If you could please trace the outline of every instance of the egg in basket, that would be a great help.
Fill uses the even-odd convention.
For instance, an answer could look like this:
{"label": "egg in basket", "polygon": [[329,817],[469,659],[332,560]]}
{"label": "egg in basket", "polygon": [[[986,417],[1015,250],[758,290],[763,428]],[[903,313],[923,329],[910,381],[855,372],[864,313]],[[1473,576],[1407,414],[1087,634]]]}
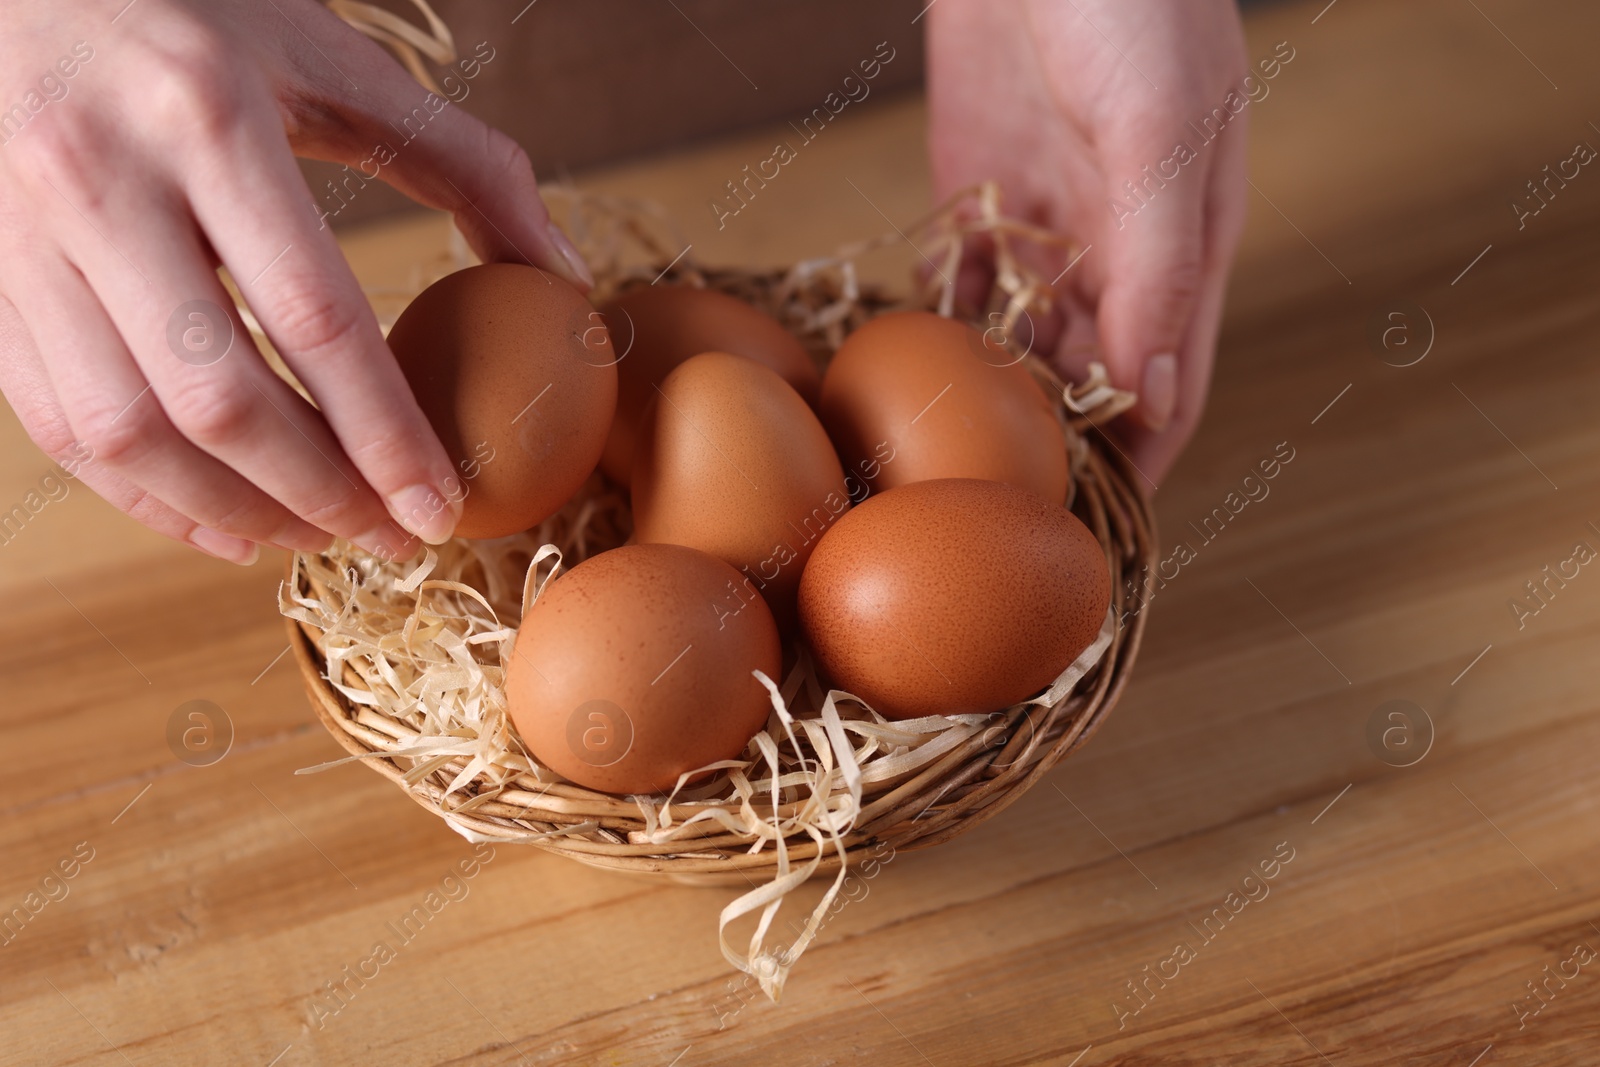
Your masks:
{"label": "egg in basket", "polygon": [[[722,951],[773,997],[817,930],[854,859],[872,849],[932,846],[999,812],[1089,736],[1120,694],[1144,629],[1136,588],[1156,555],[1153,515],[1126,462],[1098,429],[1134,402],[1097,368],[1071,386],[1013,340],[1021,319],[1048,306],[1049,288],[1016,260],[1015,242],[1055,239],[1005,217],[991,186],[971,190],[920,225],[924,246],[953,269],[964,239],[980,232],[993,240],[1000,269],[980,329],[956,317],[949,288],[930,285],[906,301],[858,282],[854,262],[892,234],[777,272],[701,267],[653,235],[647,211],[629,202],[569,193],[568,224],[598,269],[594,302],[535,267],[468,265],[417,293],[390,330],[390,346],[459,471],[460,536],[408,560],[380,560],[348,544],[294,558],[279,600],[315,710],[342,745],[472,841],[527,842],[598,867],[746,890],[721,911]],[[786,893],[810,877],[834,878],[792,945],[777,952],[766,936]],[[743,952],[728,941],[729,925],[754,912],[762,919]]]}

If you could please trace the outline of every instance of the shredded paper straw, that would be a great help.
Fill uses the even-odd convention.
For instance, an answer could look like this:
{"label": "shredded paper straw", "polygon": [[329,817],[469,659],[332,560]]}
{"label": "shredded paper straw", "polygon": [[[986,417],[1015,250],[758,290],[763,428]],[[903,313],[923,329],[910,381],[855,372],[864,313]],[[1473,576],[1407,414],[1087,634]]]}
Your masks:
{"label": "shredded paper straw", "polygon": [[[578,787],[538,764],[522,745],[508,718],[504,681],[518,622],[560,570],[626,541],[632,528],[625,494],[596,474],[561,511],[527,533],[492,541],[453,540],[408,561],[381,561],[342,541],[324,555],[296,554],[279,596],[316,709],[351,755],[300,773],[360,760],[383,772],[467,840],[531,843],[599,866],[745,886],[718,917],[723,955],[775,1001],[842,890],[853,852],[883,840],[911,847],[936,843],[1001,808],[1086,736],[1113,701],[1142,634],[1142,615],[1122,613],[1125,575],[1155,558],[1154,521],[1126,471],[1091,441],[1091,431],[1131,406],[1135,397],[1111,386],[1102,366],[1093,364],[1085,381],[1069,385],[1031,354],[1024,363],[1058,400],[1073,473],[1072,505],[1107,549],[1114,601],[1096,641],[1039,696],[988,715],[941,715],[890,721],[848,692],[826,688],[805,645],[793,646],[782,679],[755,674],[771,698],[768,722],[737,758],[700,769],[665,796],[614,797]],[[824,361],[852,328],[896,306],[956,313],[952,288],[930,278],[904,301],[860,281],[859,259],[906,237],[888,233],[778,271],[711,268],[680,252],[685,245],[659,208],[645,202],[554,187],[544,190],[597,275],[596,302],[657,279],[727,291],[774,315]],[[964,191],[908,230],[951,277],[970,238],[986,237],[993,245],[997,275],[988,307],[976,311],[1003,315],[1008,339],[1019,316],[1051,311],[1052,288],[1016,255],[1017,242],[1050,243],[1072,256],[1072,243],[1004,216],[997,187],[986,183]],[[441,64],[455,58],[449,31],[422,0],[415,0],[427,31],[363,2],[331,0],[329,8],[394,50],[420,80],[430,84],[422,57]],[[454,233],[448,246],[414,270],[411,286],[369,293],[384,327],[430,282],[473,261]],[[773,926],[789,893],[814,876],[834,876],[791,944],[779,947]],[[732,930],[742,919],[754,925],[745,944],[736,944]]]}

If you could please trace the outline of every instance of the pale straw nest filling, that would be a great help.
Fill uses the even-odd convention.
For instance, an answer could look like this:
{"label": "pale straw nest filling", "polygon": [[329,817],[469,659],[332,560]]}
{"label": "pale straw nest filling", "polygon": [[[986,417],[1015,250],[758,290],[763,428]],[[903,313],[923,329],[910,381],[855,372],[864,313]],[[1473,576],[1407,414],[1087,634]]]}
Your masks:
{"label": "pale straw nest filling", "polygon": [[[834,903],[854,857],[885,844],[897,850],[934,845],[1002,810],[1091,733],[1118,696],[1144,631],[1132,584],[1157,558],[1153,516],[1128,462],[1099,429],[1134,402],[1093,365],[1087,381],[1068,386],[1031,354],[1025,363],[1055,398],[1068,443],[1073,478],[1068,504],[1102,543],[1112,575],[1112,604],[1099,637],[1042,695],[994,713],[888,721],[846,692],[826,690],[802,641],[786,650],[785,676],[766,680],[773,711],[738,760],[715,765],[712,777],[664,796],[616,797],[567,783],[532,759],[511,729],[502,682],[521,615],[556,571],[625,542],[632,528],[626,493],[596,473],[572,501],[533,531],[493,541],[454,540],[407,561],[383,562],[342,541],[324,555],[296,554],[279,598],[314,708],[350,756],[382,772],[469,841],[527,842],[598,867],[746,889],[720,912],[719,939],[723,954],[774,998]],[[994,241],[998,270],[989,308],[1010,323],[1049,307],[1050,289],[1014,255],[1017,242],[1060,240],[1002,216],[997,190],[983,185],[960,194],[916,226],[777,271],[704,267],[685,255],[662,213],[646,204],[557,188],[547,193],[599,277],[595,301],[654,280],[722,289],[763,309],[788,326],[824,362],[848,331],[882,310],[915,306],[952,314],[952,292],[936,278],[902,302],[858,280],[857,259],[908,236],[953,278],[964,238],[983,233]],[[831,874],[833,881],[790,945],[776,948],[772,925],[786,894],[809,878]],[[458,239],[433,262],[417,265],[412,288],[369,293],[386,328],[408,299],[434,279],[471,262]],[[730,941],[730,925],[750,914],[755,926],[742,950]],[[950,560],[951,567],[982,566],[982,560]]]}

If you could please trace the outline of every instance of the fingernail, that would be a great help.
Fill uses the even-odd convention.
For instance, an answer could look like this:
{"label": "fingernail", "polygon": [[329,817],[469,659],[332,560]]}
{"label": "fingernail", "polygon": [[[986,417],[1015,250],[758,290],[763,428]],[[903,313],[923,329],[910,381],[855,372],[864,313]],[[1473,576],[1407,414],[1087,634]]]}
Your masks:
{"label": "fingernail", "polygon": [[399,528],[392,523],[386,523],[352,539],[352,543],[381,560],[388,562],[396,561],[412,554],[415,550],[406,551],[410,538],[402,533]]}
{"label": "fingernail", "polygon": [[415,484],[400,490],[391,495],[388,502],[391,513],[405,529],[427,543],[437,545],[449,540],[456,526],[458,516],[456,508],[445,494],[427,485]]}
{"label": "fingernail", "polygon": [[1167,426],[1172,416],[1177,400],[1177,372],[1176,357],[1170,353],[1152,357],[1147,361],[1143,376],[1142,391],[1140,399],[1144,422],[1149,429],[1159,431]]}
{"label": "fingernail", "polygon": [[591,289],[594,284],[594,278],[590,270],[576,247],[556,223],[552,221],[548,224],[547,231],[553,245],[559,252],[569,268],[571,280],[578,282]]}
{"label": "fingernail", "polygon": [[191,544],[211,556],[243,566],[251,566],[260,558],[260,545],[205,527],[198,527],[187,537]]}

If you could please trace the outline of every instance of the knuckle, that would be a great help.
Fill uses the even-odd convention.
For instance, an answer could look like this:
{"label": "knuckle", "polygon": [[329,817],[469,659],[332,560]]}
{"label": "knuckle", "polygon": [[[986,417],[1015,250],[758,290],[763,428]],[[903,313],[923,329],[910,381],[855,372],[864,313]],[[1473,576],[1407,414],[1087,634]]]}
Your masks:
{"label": "knuckle", "polygon": [[281,339],[282,347],[295,354],[312,355],[338,352],[349,347],[357,340],[365,322],[360,312],[325,288],[306,286],[279,297],[275,302],[273,314],[277,335],[275,341]]}
{"label": "knuckle", "polygon": [[1170,265],[1165,272],[1164,281],[1168,299],[1173,305],[1188,306],[1197,299],[1202,287],[1204,274],[1202,262],[1196,250],[1196,255],[1183,257]]}
{"label": "knuckle", "polygon": [[245,106],[246,65],[239,62],[229,41],[199,22],[187,22],[172,27],[150,64],[145,93],[150,115],[165,129],[179,131],[192,143],[203,144],[232,130]]}
{"label": "knuckle", "polygon": [[157,444],[161,435],[160,417],[150,410],[155,406],[142,401],[137,401],[121,411],[99,407],[83,415],[78,422],[81,438],[92,451],[96,459],[113,468],[127,467],[137,462]]}
{"label": "knuckle", "polygon": [[165,405],[174,424],[187,439],[208,450],[222,448],[235,443],[247,435],[251,427],[254,406],[249,397],[235,384],[205,383],[186,387],[168,399]]}
{"label": "knuckle", "polygon": [[262,502],[248,496],[203,517],[201,524],[226,534],[248,540],[256,540],[272,525],[263,513]]}
{"label": "knuckle", "polygon": [[533,170],[531,160],[527,152],[516,140],[499,129],[487,128],[485,147],[485,153],[488,176],[505,185],[521,181],[533,182]]}
{"label": "knuckle", "polygon": [[[369,427],[347,446],[347,453],[357,468],[370,477],[375,474],[405,479],[410,471],[410,479],[394,482],[395,487],[422,479],[427,465],[422,458],[422,442],[417,433],[392,425]],[[388,485],[388,478],[382,478],[383,483]]]}
{"label": "knuckle", "polygon": [[8,151],[15,150],[19,164],[15,170],[37,198],[54,197],[58,191],[79,210],[93,217],[101,203],[104,186],[94,178],[103,172],[103,150],[107,141],[99,135],[96,121],[79,111],[61,110],[48,115],[46,121],[36,121],[28,126],[26,134],[8,145]]}
{"label": "knuckle", "polygon": [[134,487],[128,496],[120,501],[118,505],[119,509],[140,523],[163,532],[168,528],[168,524],[162,522],[170,513],[166,505],[148,491],[140,487]]}
{"label": "knuckle", "polygon": [[351,535],[360,535],[382,520],[364,513],[375,509],[365,507],[348,492],[338,493],[308,502],[293,510],[302,519],[318,528],[332,532],[346,532]]}

